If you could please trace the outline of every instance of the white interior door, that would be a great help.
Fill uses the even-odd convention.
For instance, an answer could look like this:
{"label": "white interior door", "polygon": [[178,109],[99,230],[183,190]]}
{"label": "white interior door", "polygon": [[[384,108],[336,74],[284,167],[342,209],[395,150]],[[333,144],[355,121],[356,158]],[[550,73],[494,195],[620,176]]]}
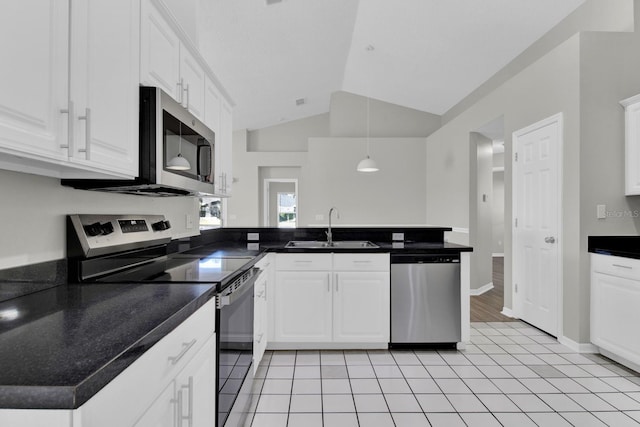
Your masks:
{"label": "white interior door", "polygon": [[514,310],[517,317],[555,336],[560,332],[559,322],[561,318],[561,254],[559,237],[561,229],[561,189],[560,156],[562,152],[562,115],[558,114],[514,133],[513,138],[514,155],[513,162],[514,179],[513,192],[514,215],[513,244],[513,292]]}

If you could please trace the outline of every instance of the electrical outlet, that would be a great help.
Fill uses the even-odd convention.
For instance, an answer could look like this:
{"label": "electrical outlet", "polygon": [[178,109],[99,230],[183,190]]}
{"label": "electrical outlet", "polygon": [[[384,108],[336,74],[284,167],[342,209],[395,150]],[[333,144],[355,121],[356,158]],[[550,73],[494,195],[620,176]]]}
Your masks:
{"label": "electrical outlet", "polygon": [[320,221],[324,220],[324,215],[322,214],[316,214],[315,216],[315,220],[318,221]]}
{"label": "electrical outlet", "polygon": [[404,241],[404,233],[392,233],[392,241]]}
{"label": "electrical outlet", "polygon": [[193,222],[193,216],[190,214],[186,214],[185,217],[185,225],[186,229],[192,229],[194,225]]}
{"label": "electrical outlet", "polygon": [[606,217],[606,205],[602,204],[598,204],[600,205],[597,205],[597,219],[605,219]]}
{"label": "electrical outlet", "polygon": [[260,240],[259,235],[259,233],[247,233],[247,241],[258,241]]}
{"label": "electrical outlet", "polygon": [[260,249],[260,247],[259,243],[247,243],[247,250],[251,250],[255,251]]}

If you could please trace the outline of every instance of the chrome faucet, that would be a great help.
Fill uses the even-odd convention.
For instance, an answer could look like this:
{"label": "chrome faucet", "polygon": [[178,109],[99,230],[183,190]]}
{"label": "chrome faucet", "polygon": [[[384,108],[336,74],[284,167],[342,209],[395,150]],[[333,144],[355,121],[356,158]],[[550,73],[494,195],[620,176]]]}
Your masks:
{"label": "chrome faucet", "polygon": [[324,232],[327,236],[327,242],[328,246],[332,246],[333,244],[332,229],[332,225],[331,220],[333,211],[337,212],[336,213],[336,218],[339,219],[340,217],[337,208],[333,207],[331,207],[329,211],[329,216],[328,214],[329,220],[328,231]]}

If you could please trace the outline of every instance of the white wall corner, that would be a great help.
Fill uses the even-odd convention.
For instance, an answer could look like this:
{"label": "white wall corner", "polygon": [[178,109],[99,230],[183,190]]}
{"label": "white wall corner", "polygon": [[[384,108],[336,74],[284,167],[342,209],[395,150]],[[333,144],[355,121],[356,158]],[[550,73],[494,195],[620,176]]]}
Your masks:
{"label": "white wall corner", "polygon": [[489,291],[494,288],[493,282],[490,282],[476,289],[470,289],[470,295],[473,296],[478,296],[483,294]]}
{"label": "white wall corner", "polygon": [[598,347],[591,343],[579,343],[573,340],[572,340],[565,336],[558,337],[558,342],[563,345],[578,353],[599,353]]}

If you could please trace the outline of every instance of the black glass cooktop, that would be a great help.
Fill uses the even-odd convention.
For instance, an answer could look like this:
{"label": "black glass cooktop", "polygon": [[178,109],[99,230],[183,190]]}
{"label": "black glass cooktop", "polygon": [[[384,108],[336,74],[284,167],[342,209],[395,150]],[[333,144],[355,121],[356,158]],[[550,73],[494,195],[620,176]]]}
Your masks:
{"label": "black glass cooktop", "polygon": [[110,283],[131,282],[196,283],[221,283],[242,273],[247,269],[246,265],[251,261],[252,257],[240,257],[188,256],[182,255],[163,257],[149,263],[120,272],[105,276],[96,281]]}

